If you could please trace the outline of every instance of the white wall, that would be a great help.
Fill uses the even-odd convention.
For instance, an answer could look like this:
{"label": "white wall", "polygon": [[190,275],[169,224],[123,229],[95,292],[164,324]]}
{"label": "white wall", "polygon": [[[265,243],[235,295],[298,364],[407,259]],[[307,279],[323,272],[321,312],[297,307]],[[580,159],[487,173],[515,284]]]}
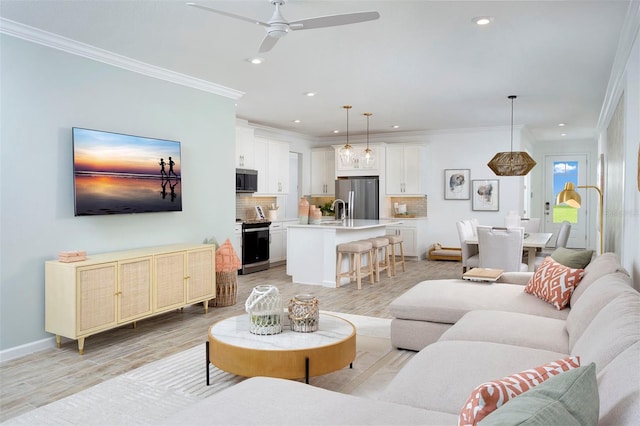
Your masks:
{"label": "white wall", "polygon": [[[482,129],[434,134],[428,135],[429,159],[428,171],[430,186],[428,200],[429,243],[440,242],[443,246],[460,247],[455,223],[462,219],[477,218],[482,225],[503,226],[505,217],[509,211],[521,212],[523,203],[523,177],[506,177],[496,176],[487,165],[496,152],[508,151],[510,146],[510,127]],[[473,211],[471,200],[444,200],[444,169],[470,169],[470,180],[487,179],[499,179],[499,212]],[[519,131],[514,136],[514,150],[519,149]]]}
{"label": "white wall", "polygon": [[[233,236],[234,212],[234,171],[235,109],[233,100],[194,89],[138,74],[2,34],[0,54],[1,102],[0,126],[1,148],[0,171],[1,182],[0,351],[36,342],[45,343],[51,337],[44,329],[44,261],[56,258],[58,251],[80,249],[95,253],[181,242],[201,242],[207,237],[215,237],[220,241]],[[183,212],[89,217],[74,217],[71,130],[74,126],[182,141],[182,162]]]}

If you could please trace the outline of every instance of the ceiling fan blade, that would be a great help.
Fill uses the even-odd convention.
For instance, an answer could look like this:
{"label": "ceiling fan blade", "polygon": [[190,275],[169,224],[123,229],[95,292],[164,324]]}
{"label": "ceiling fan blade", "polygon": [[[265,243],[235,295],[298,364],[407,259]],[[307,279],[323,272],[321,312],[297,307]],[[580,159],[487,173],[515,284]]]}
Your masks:
{"label": "ceiling fan blade", "polygon": [[264,53],[269,51],[274,47],[278,40],[278,38],[276,38],[272,37],[267,34],[263,40],[261,44],[259,49],[259,53]]}
{"label": "ceiling fan blade", "polygon": [[258,20],[235,14],[218,10],[205,6],[189,2],[191,3],[186,3],[187,5],[207,11],[211,12],[225,16],[241,20],[248,22],[266,27],[269,27],[269,24]]}
{"label": "ceiling fan blade", "polygon": [[337,26],[350,24],[369,21],[378,19],[380,16],[377,11],[371,11],[369,12],[358,12],[343,14],[326,16],[293,21],[288,22],[291,30],[301,30]]}

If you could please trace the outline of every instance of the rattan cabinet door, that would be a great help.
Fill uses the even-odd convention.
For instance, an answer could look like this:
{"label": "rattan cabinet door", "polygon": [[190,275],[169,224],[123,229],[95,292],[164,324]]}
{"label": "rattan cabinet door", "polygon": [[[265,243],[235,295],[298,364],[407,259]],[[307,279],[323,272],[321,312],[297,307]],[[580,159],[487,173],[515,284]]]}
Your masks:
{"label": "rattan cabinet door", "polygon": [[188,274],[187,287],[187,302],[200,301],[207,298],[215,298],[215,268],[214,266],[215,256],[213,248],[208,248],[199,250],[190,250],[187,254],[187,270]]}
{"label": "rattan cabinet door", "polygon": [[137,319],[143,317],[152,313],[152,256],[142,258],[129,260],[119,262],[118,289],[118,322],[125,322]]}
{"label": "rattan cabinet door", "polygon": [[103,264],[78,268],[76,273],[77,297],[76,307],[78,320],[76,324],[78,337],[94,333],[101,330],[110,328],[116,325],[117,262]]}
{"label": "rattan cabinet door", "polygon": [[155,272],[154,311],[156,312],[169,310],[175,308],[179,308],[184,306],[186,300],[185,281],[186,276],[185,265],[185,251],[163,254],[154,256],[155,266]]}

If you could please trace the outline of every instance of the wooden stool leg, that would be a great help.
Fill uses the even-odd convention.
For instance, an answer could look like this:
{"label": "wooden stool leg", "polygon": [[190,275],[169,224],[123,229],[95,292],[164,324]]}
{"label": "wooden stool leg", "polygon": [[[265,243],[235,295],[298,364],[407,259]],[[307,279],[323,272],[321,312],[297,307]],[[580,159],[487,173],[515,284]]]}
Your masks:
{"label": "wooden stool leg", "polygon": [[406,272],[405,265],[405,260],[403,248],[403,242],[400,242],[400,247],[401,259],[403,272]]}
{"label": "wooden stool leg", "polygon": [[395,249],[395,244],[391,243],[390,242],[391,252],[391,256],[390,254],[392,269],[392,275],[395,276],[396,274],[396,268]]}
{"label": "wooden stool leg", "polygon": [[380,281],[379,268],[380,267],[379,262],[379,250],[376,246],[373,251],[373,266],[375,269],[375,281],[378,282]]}
{"label": "wooden stool leg", "polygon": [[355,266],[357,268],[356,271],[357,288],[360,290],[361,288],[361,257],[360,253],[356,253],[358,254],[354,254],[354,262],[357,258],[357,262]]}
{"label": "wooden stool leg", "polygon": [[384,247],[384,251],[385,265],[387,273],[387,277],[389,278],[392,276],[391,273],[391,268],[389,256],[389,245],[388,245]]}
{"label": "wooden stool leg", "polygon": [[374,275],[373,256],[373,249],[372,249],[368,251],[369,263],[370,267],[369,268],[369,273],[370,281],[373,285],[374,281]]}
{"label": "wooden stool leg", "polygon": [[341,278],[342,252],[338,252],[337,262],[336,267],[336,287],[340,287]]}

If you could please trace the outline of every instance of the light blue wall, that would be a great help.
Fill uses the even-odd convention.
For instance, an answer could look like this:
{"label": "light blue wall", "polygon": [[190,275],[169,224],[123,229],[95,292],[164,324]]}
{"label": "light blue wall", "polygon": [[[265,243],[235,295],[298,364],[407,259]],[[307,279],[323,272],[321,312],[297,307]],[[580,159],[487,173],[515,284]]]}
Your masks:
{"label": "light blue wall", "polygon": [[[0,277],[0,351],[51,337],[44,331],[44,261],[56,258],[58,251],[85,249],[89,254],[181,242],[199,243],[212,236],[221,241],[232,236],[235,216],[234,169],[235,113],[234,100],[135,73],[8,36],[1,35],[0,177],[1,181],[0,232],[1,246]],[[73,197],[71,129],[74,126],[182,141],[182,162],[183,212],[91,217],[74,217]]]}

